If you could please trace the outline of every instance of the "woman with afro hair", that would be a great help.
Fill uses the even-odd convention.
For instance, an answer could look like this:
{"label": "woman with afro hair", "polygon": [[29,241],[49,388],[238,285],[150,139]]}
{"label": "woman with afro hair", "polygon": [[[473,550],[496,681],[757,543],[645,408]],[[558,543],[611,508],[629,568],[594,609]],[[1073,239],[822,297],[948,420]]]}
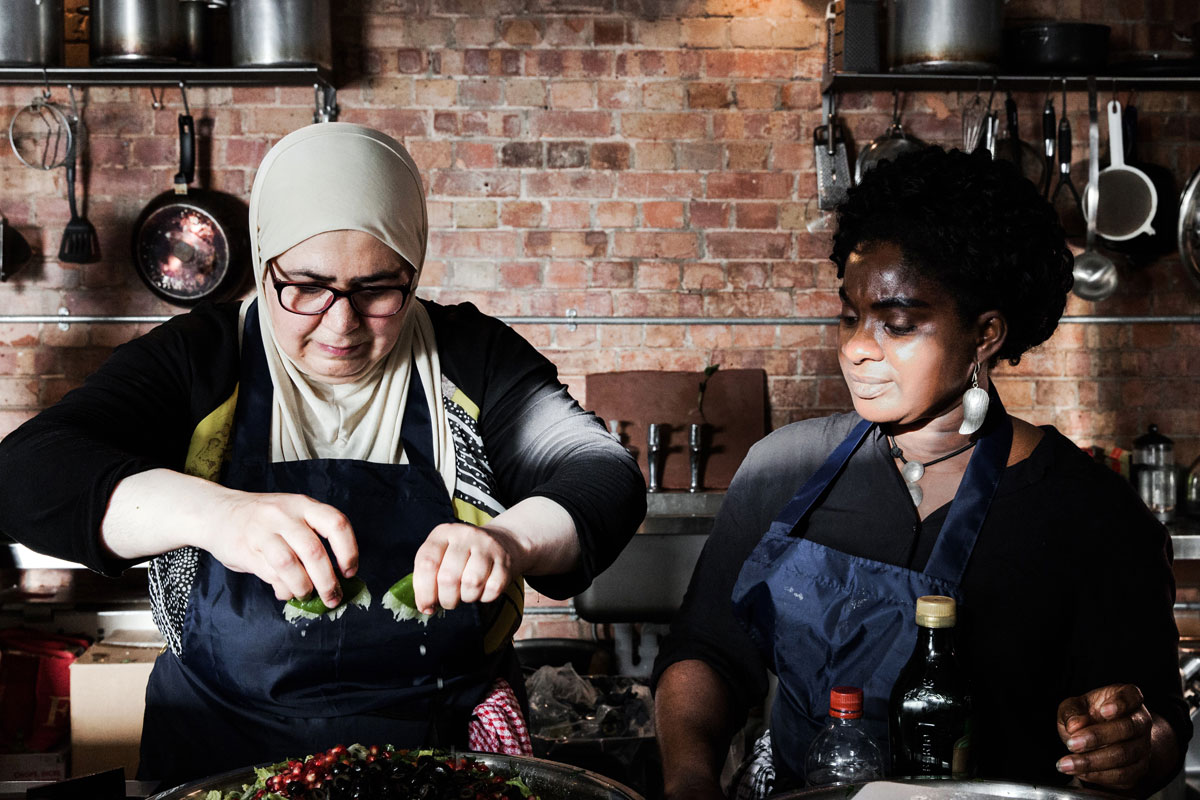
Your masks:
{"label": "woman with afro hair", "polygon": [[1097,464],[1051,426],[1037,426],[1008,415],[990,377],[1001,360],[1012,364],[1053,335],[1072,284],[1072,257],[1054,210],[1011,164],[936,146],[881,164],[852,189],[838,211],[832,256],[840,280],[839,361],[854,412],[796,422],[772,433],[751,450],[732,483],[677,618],[655,664],[657,722],[667,798],[722,797],[721,772],[731,738],[767,693],[769,671],[779,682],[750,781],[734,781],[738,796],[803,787],[806,749],[826,721],[832,687],[862,687],[865,728],[887,754],[889,693],[916,642],[915,602],[920,595],[947,595],[957,600],[956,648],[972,688],[972,725],[954,774],[1047,785],[1074,782],[1141,797],[1165,785],[1181,767],[1192,726],[1180,687],[1169,537],[1123,478]]}

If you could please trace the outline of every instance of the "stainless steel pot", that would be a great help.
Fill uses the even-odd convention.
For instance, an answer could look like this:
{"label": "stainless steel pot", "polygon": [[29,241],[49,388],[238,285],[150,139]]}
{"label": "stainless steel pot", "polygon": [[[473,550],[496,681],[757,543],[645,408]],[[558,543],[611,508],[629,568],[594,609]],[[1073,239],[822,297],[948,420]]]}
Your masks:
{"label": "stainless steel pot", "polygon": [[179,0],[91,0],[90,47],[92,65],[169,64],[177,62],[182,46],[182,19]]}
{"label": "stainless steel pot", "polygon": [[207,0],[179,0],[181,27],[181,45],[180,60],[187,64],[203,66],[212,64],[211,55],[211,15]]}
{"label": "stainless steel pot", "polygon": [[[520,777],[540,800],[642,800],[641,796],[627,786],[588,770],[539,758],[463,752],[459,755],[468,755],[491,768],[495,773],[511,777]],[[150,800],[204,800],[210,791],[226,792],[240,791],[243,785],[253,783],[256,777],[253,768],[245,768],[175,788],[153,796]]]}
{"label": "stainless steel pot", "polygon": [[1003,0],[888,0],[888,50],[890,67],[893,72],[953,72],[994,73],[998,70],[1003,49],[1002,16]]}
{"label": "stainless steel pot", "polygon": [[0,15],[0,65],[11,66],[35,65],[40,66],[58,66],[62,64],[64,48],[64,0],[6,0],[3,11]]}
{"label": "stainless steel pot", "polygon": [[234,66],[315,64],[328,69],[332,69],[332,51],[330,27],[330,0],[231,0],[230,21],[232,44],[232,62]]}

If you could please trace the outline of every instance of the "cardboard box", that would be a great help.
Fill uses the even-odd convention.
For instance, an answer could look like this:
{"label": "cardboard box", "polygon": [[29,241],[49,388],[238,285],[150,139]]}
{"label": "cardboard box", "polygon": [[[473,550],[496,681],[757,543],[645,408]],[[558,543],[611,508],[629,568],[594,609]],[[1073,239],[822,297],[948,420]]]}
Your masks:
{"label": "cardboard box", "polygon": [[88,649],[71,667],[71,776],[81,776],[119,767],[124,767],[127,779],[133,779],[137,770],[147,682],[154,662],[163,645],[155,633],[118,631]]}
{"label": "cardboard box", "polygon": [[57,750],[43,753],[0,753],[0,782],[15,781],[59,781],[67,778],[68,747],[64,745]]}

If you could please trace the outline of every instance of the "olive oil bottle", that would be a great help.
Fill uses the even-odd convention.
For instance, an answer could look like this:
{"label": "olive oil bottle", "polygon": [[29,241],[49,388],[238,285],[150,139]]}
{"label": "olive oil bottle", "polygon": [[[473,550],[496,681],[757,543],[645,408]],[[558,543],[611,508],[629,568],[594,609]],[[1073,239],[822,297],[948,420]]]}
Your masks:
{"label": "olive oil bottle", "polygon": [[956,656],[953,641],[956,619],[956,604],[952,598],[941,596],[925,596],[918,599],[916,605],[917,640],[913,652],[894,685],[889,701],[889,729],[893,776],[928,776],[954,778],[970,777],[974,771],[971,748],[972,702],[967,676]]}

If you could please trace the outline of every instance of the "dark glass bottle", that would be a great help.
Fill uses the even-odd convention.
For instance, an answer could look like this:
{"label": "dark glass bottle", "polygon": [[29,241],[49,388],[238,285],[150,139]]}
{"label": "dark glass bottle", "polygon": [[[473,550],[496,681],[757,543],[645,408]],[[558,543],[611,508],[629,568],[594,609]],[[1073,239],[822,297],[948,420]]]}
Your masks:
{"label": "dark glass bottle", "polygon": [[953,640],[957,606],[952,598],[940,596],[926,596],[918,599],[916,605],[917,641],[912,655],[902,670],[892,690],[889,705],[889,728],[893,776],[927,776],[961,778],[970,777],[974,771],[971,749],[972,703],[967,676],[955,654]]}

